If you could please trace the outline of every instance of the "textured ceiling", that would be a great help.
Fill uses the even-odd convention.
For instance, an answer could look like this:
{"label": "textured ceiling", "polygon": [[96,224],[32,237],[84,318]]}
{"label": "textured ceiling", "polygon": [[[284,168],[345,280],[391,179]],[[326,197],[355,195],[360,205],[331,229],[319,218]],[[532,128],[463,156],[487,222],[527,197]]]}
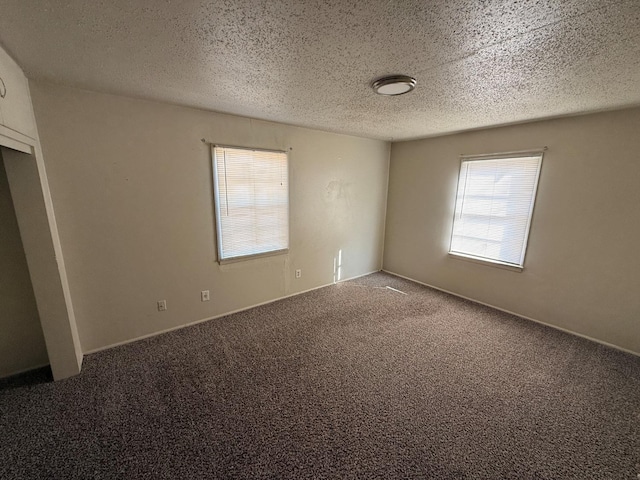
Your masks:
{"label": "textured ceiling", "polygon": [[[0,41],[30,76],[89,89],[152,99],[332,131],[384,139],[407,139],[541,118],[640,104],[640,1],[636,0],[397,0],[342,1],[338,0],[0,0]],[[368,87],[374,78],[394,72],[416,76],[419,85],[406,96],[380,97]]]}

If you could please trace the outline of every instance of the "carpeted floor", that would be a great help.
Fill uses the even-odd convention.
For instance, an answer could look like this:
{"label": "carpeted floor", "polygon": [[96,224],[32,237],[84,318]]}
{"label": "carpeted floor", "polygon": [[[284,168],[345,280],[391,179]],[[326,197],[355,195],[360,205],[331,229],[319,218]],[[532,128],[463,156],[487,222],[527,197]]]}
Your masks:
{"label": "carpeted floor", "polygon": [[379,273],[86,357],[81,376],[52,384],[45,370],[0,381],[0,479],[85,479],[306,478],[565,479],[636,479],[640,471],[640,359],[383,273]]}

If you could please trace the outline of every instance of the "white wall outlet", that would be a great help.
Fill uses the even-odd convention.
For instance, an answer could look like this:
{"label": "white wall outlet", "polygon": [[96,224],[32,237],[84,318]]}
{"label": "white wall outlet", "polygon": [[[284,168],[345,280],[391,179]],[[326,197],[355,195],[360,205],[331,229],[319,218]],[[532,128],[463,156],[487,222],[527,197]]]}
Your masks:
{"label": "white wall outlet", "polygon": [[209,301],[210,299],[210,291],[208,290],[205,290],[201,291],[201,301],[204,302]]}
{"label": "white wall outlet", "polygon": [[158,311],[166,311],[167,309],[167,307],[166,300],[161,300],[157,302],[157,307]]}
{"label": "white wall outlet", "polygon": [[302,270],[300,269],[296,269],[295,272],[295,278],[301,278],[302,274]]}

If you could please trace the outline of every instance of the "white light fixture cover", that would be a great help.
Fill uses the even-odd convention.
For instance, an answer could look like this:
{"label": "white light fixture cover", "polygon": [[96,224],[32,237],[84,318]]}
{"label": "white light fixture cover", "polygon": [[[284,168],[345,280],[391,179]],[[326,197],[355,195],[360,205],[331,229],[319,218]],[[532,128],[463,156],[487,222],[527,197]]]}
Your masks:
{"label": "white light fixture cover", "polygon": [[393,96],[407,93],[413,90],[416,85],[416,79],[406,75],[393,75],[391,76],[383,77],[376,80],[372,83],[372,87],[375,92],[381,95]]}

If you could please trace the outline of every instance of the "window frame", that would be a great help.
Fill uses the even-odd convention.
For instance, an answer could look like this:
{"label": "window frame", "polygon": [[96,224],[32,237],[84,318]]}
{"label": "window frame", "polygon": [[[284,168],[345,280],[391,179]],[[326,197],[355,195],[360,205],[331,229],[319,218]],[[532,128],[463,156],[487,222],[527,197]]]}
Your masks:
{"label": "window frame", "polygon": [[[214,220],[216,232],[216,241],[217,263],[221,265],[245,261],[265,257],[288,254],[290,246],[290,198],[291,194],[290,183],[291,174],[290,170],[290,152],[286,150],[273,149],[258,147],[243,146],[223,144],[216,144],[210,143],[211,154],[212,176],[213,188]],[[284,154],[286,158],[287,188],[287,215],[286,248],[246,255],[223,258],[222,245],[222,226],[220,210],[218,173],[215,149],[221,148],[243,150],[254,152],[264,152]]]}
{"label": "window frame", "polygon": [[[529,238],[537,199],[537,195],[544,157],[547,147],[535,149],[496,153],[472,155],[460,155],[459,166],[456,182],[456,190],[453,207],[453,216],[451,226],[451,233],[449,241],[448,255],[452,258],[504,269],[518,272],[522,272],[524,269]],[[513,159],[523,158],[521,157],[540,157],[539,163],[535,178],[531,197],[532,199],[522,245],[522,250],[520,263],[516,264],[485,257],[478,256],[461,252],[452,251],[453,239],[455,230],[456,210],[460,185],[460,179],[464,163],[471,161],[483,161]]]}

